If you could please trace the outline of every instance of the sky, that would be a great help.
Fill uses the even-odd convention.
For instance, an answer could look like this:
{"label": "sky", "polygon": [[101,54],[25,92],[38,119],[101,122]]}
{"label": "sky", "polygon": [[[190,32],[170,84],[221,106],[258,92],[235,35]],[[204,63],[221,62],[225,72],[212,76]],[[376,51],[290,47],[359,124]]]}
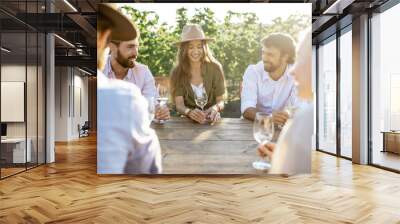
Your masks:
{"label": "sky", "polygon": [[274,18],[279,17],[286,18],[292,14],[300,14],[311,15],[311,3],[236,3],[118,3],[119,8],[125,5],[128,5],[139,10],[148,11],[154,11],[159,15],[161,23],[165,22],[169,25],[174,26],[176,22],[176,9],[183,7],[187,8],[189,19],[194,13],[196,8],[203,8],[208,7],[214,12],[217,20],[222,21],[228,11],[230,10],[234,12],[254,12],[263,24],[271,23]]}

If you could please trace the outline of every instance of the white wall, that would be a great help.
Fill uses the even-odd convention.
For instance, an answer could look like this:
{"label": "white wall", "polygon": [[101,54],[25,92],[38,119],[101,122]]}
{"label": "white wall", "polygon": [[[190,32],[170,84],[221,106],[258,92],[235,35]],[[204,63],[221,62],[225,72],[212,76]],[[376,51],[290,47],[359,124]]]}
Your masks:
{"label": "white wall", "polygon": [[[78,137],[78,130],[77,128],[78,124],[83,125],[85,121],[88,121],[88,78],[86,77],[82,77],[80,71],[78,70],[74,70],[75,75],[74,76],[74,84],[73,82],[74,89],[74,93],[75,95],[71,97],[74,99],[74,108],[71,109],[75,110],[72,113],[73,117],[72,122],[72,130],[71,134],[76,137]],[[77,74],[78,71],[78,76]]]}
{"label": "white wall", "polygon": [[56,67],[55,70],[55,141],[68,141],[68,127],[69,129],[68,120],[69,115],[68,110],[69,106],[68,101],[69,100],[68,91],[70,81],[69,70],[67,67]]}
{"label": "white wall", "polygon": [[[26,82],[25,78],[26,74],[26,68],[28,72],[29,75],[33,69],[34,70],[36,71],[36,67],[31,66],[25,67],[25,63],[24,65],[12,64],[5,64],[1,66],[1,81],[11,81]],[[25,137],[25,122],[7,122],[7,136],[10,137]],[[36,89],[34,93],[27,93],[28,98],[29,97],[36,97]],[[28,117],[28,121],[34,120],[30,118],[32,117]],[[1,110],[7,110],[7,108],[1,108]],[[26,99],[30,102],[31,100]],[[31,125],[28,126],[31,127]]]}
{"label": "white wall", "polygon": [[[44,163],[44,153],[45,148],[44,135],[45,134],[44,127],[45,123],[44,116],[44,84],[43,80],[44,76],[41,65],[38,67],[30,65],[26,66],[21,64],[2,64],[1,68],[2,76],[2,81],[9,81],[13,82],[17,81],[26,83],[26,107],[22,105],[22,113],[26,112],[27,120],[22,122],[7,122],[7,137],[12,138],[25,138],[25,134],[32,144],[29,146],[31,149],[32,161],[35,162],[38,157],[40,163]],[[12,111],[7,111],[12,109],[5,107],[1,107],[2,112],[16,113]],[[2,95],[2,98],[7,96]],[[40,155],[37,157],[37,153]]]}
{"label": "white wall", "polygon": [[55,108],[55,116],[56,124],[55,141],[70,141],[79,137],[78,128],[78,124],[83,125],[88,119],[88,78],[81,76],[84,74],[75,68],[69,67],[56,67],[56,75]]}

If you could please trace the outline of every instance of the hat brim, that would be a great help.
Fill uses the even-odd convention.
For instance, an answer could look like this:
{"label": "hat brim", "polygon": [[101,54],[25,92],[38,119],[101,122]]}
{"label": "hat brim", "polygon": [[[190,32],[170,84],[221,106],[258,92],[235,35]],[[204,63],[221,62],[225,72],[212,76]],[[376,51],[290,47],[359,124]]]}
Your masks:
{"label": "hat brim", "polygon": [[138,34],[138,32],[136,27],[133,23],[133,22],[129,20],[129,18],[124,15],[116,9],[114,9],[111,5],[104,3],[100,3],[102,4],[98,4],[98,13],[105,17],[111,21],[113,25],[111,35],[111,39],[117,41],[128,41],[136,38]]}
{"label": "hat brim", "polygon": [[178,46],[182,43],[187,42],[198,40],[212,41],[216,40],[213,38],[193,38],[195,39],[191,39],[183,40],[173,43]]}

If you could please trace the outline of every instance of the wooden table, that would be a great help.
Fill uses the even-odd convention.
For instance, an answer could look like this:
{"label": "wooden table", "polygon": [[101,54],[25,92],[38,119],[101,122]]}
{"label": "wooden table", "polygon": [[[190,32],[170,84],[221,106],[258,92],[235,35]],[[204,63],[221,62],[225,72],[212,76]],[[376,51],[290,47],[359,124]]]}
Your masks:
{"label": "wooden table", "polygon": [[264,174],[263,172],[255,170],[252,166],[252,162],[259,159],[256,152],[257,144],[253,137],[252,126],[252,122],[246,120],[235,118],[224,118],[218,123],[213,126],[197,124],[186,118],[174,118],[162,125],[153,124],[153,127],[156,131],[159,138],[162,150],[163,160],[163,174]]}

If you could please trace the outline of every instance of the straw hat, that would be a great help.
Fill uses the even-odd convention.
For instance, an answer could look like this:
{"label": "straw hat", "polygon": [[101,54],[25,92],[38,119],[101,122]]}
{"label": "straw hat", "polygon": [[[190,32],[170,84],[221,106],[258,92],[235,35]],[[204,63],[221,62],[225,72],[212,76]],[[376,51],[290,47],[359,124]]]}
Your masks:
{"label": "straw hat", "polygon": [[176,44],[182,44],[180,43],[196,40],[204,40],[208,41],[215,40],[212,38],[207,38],[204,33],[200,25],[196,24],[189,24],[184,26],[182,32],[180,41],[175,43]]}
{"label": "straw hat", "polygon": [[115,4],[105,3],[101,3],[99,4],[98,5],[98,14],[110,21],[113,25],[112,29],[111,38],[112,40],[121,41],[128,41],[136,38],[138,33],[138,31],[134,23],[127,17],[120,12],[118,10]]}

